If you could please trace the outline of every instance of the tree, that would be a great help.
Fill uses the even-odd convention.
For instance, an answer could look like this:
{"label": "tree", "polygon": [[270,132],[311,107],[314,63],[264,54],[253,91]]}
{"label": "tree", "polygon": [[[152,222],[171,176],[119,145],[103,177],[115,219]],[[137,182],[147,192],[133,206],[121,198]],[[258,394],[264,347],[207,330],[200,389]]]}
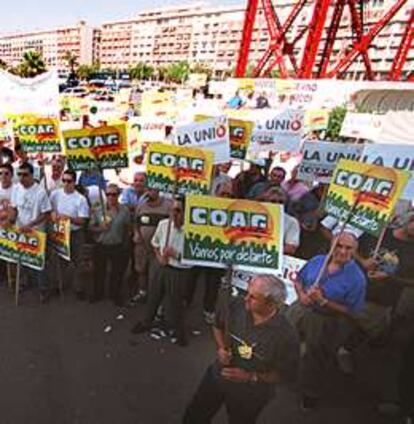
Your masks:
{"label": "tree", "polygon": [[329,117],[328,125],[326,133],[327,138],[335,141],[335,140],[339,138],[340,131],[347,111],[346,106],[339,106],[334,108],[330,114]]}
{"label": "tree", "polygon": [[155,70],[154,70],[153,66],[147,64],[142,62],[139,62],[134,66],[129,69],[128,72],[131,79],[143,80],[147,80],[151,78],[154,74]]}
{"label": "tree", "polygon": [[168,81],[179,83],[182,83],[188,79],[188,76],[190,72],[190,66],[188,62],[186,61],[183,61],[179,62],[170,64],[167,68],[166,76]]}
{"label": "tree", "polygon": [[212,78],[211,77],[213,73],[213,70],[209,65],[208,63],[200,62],[195,62],[191,67],[191,72],[193,73],[206,74],[208,78]]}
{"label": "tree", "polygon": [[75,68],[78,64],[78,59],[76,55],[70,51],[66,51],[64,56],[63,59],[67,62],[67,66],[68,66],[70,70],[70,74],[69,78],[74,78],[76,74],[75,69]]}
{"label": "tree", "polygon": [[34,77],[45,72],[46,72],[46,67],[42,57],[40,53],[36,51],[28,51],[23,54],[23,59],[21,63],[17,67],[12,69],[12,72],[20,76],[25,78],[29,78]]}
{"label": "tree", "polygon": [[82,64],[84,65],[79,65],[76,71],[76,74],[79,79],[84,80],[88,80],[92,78],[94,74],[96,74],[99,70],[99,66],[98,64],[94,64],[90,65]]}

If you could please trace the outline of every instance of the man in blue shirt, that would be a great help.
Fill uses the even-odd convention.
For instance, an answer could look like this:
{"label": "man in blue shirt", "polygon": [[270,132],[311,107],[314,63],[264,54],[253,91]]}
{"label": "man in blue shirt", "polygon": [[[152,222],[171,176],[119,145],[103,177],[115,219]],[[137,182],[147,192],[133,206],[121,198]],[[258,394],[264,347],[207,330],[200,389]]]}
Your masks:
{"label": "man in blue shirt", "polygon": [[301,360],[299,375],[302,398],[302,409],[310,409],[315,407],[323,385],[322,375],[326,372],[328,364],[332,363],[338,349],[344,342],[348,334],[350,323],[349,318],[360,312],[364,306],[366,285],[366,279],[364,274],[353,258],[358,246],[358,241],[352,233],[343,232],[339,235],[331,257],[321,278],[318,285],[314,284],[326,259],[326,255],[320,255],[313,258],[299,272],[295,287],[299,299],[287,311],[288,316],[296,327],[306,345],[306,351]]}
{"label": "man in blue shirt", "polygon": [[145,173],[141,172],[136,172],[134,175],[134,180],[132,186],[124,189],[121,196],[120,203],[128,206],[132,213],[137,205],[144,204],[147,198],[145,192],[146,177]]}

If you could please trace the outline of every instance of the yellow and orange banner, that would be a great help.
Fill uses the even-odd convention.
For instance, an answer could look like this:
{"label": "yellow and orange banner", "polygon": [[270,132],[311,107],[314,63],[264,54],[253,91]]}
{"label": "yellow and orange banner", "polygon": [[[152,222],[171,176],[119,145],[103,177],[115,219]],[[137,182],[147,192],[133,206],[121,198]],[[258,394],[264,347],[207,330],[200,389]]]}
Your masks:
{"label": "yellow and orange banner", "polygon": [[0,259],[8,262],[19,263],[30,268],[38,270],[43,270],[45,263],[46,235],[44,232],[33,230],[29,232],[21,232],[17,227],[12,226],[0,228]]}
{"label": "yellow and orange banner", "polygon": [[351,225],[374,236],[379,236],[383,227],[389,222],[396,203],[400,198],[403,190],[409,179],[409,173],[405,171],[398,171],[392,168],[373,165],[345,159],[341,159],[334,172],[325,202],[325,209],[327,213],[341,221],[346,221]]}
{"label": "yellow and orange banner", "polygon": [[120,125],[104,126],[96,128],[87,128],[79,130],[69,130],[63,132],[65,152],[70,167],[75,170],[82,170],[93,169],[97,167],[101,169],[106,169],[123,168],[128,167],[128,152],[126,128],[125,123]]}
{"label": "yellow and orange banner", "polygon": [[263,269],[282,270],[283,242],[283,211],[280,205],[257,202],[239,199],[228,199],[208,196],[192,195],[186,197],[185,220],[184,228],[185,236],[183,262],[190,264],[217,267],[225,267],[231,264],[236,268],[248,270]]}
{"label": "yellow and orange banner", "polygon": [[71,232],[70,225],[70,218],[61,218],[56,221],[52,222],[49,227],[47,237],[47,242],[56,253],[61,257],[66,260],[70,261],[70,246],[70,236]]}
{"label": "yellow and orange banner", "polygon": [[148,147],[147,156],[147,186],[165,193],[182,194],[194,193],[197,194],[206,194],[210,192],[214,156],[214,152],[202,149],[183,147],[159,143],[150,143]]}

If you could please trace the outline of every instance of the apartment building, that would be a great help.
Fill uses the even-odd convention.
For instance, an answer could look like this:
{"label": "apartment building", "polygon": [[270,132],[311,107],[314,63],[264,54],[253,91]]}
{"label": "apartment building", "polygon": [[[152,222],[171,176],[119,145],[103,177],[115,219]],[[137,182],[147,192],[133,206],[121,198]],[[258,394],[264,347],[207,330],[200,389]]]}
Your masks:
{"label": "apartment building", "polygon": [[[102,27],[102,35],[100,61],[102,66],[112,68],[125,67],[141,61],[155,65],[163,65],[182,60],[206,63],[220,73],[234,68],[237,58],[242,35],[245,12],[245,4],[230,6],[209,7],[200,2],[186,5],[146,10],[127,20],[107,22]],[[371,48],[372,61],[374,69],[381,74],[388,70],[399,46],[412,5],[408,2],[381,33]],[[253,34],[249,59],[254,63],[261,57],[267,47],[269,38],[265,18],[263,11],[259,9]],[[291,41],[298,36],[299,40],[295,47],[295,53],[303,53],[306,37],[305,30],[313,12],[313,6],[310,1],[308,7],[304,8],[292,26],[288,37]],[[392,4],[393,0],[370,0],[365,4],[364,23],[366,29],[378,21]],[[345,9],[332,56],[332,64],[335,64],[335,54],[344,51],[354,35],[349,27],[350,19],[349,12]],[[295,4],[294,0],[274,1],[275,8],[283,22]],[[363,62],[359,60],[348,70],[347,77],[360,78],[364,72]],[[414,50],[411,49],[405,69],[406,73],[412,72],[414,65]]]}
{"label": "apartment building", "polygon": [[[100,28],[92,29],[82,22],[72,27],[0,37],[0,58],[13,66],[20,62],[23,52],[30,50],[37,50],[42,54],[48,68],[65,69],[64,55],[68,50],[76,54],[80,63],[88,64],[99,61],[103,68],[124,69],[139,62],[144,62],[157,66],[185,60],[191,63],[206,63],[219,74],[233,70],[236,64],[242,36],[246,3],[230,6],[210,6],[203,3],[191,3],[145,10],[127,19],[112,21],[103,23]],[[374,70],[381,74],[387,72],[399,46],[413,3],[408,2],[375,40],[370,50]],[[264,12],[259,8],[255,23],[249,58],[252,63],[257,63],[267,48],[269,39]],[[302,55],[307,35],[306,29],[314,9],[310,0],[292,25],[288,36],[288,40],[299,39],[295,46],[295,53]],[[365,30],[378,21],[394,2],[394,0],[368,0],[365,4],[364,20]],[[331,65],[335,64],[335,54],[343,52],[354,36],[349,26],[350,16],[346,7],[335,42]],[[282,24],[297,1],[293,0],[274,0],[274,6]],[[360,79],[364,73],[364,67],[361,59],[347,71],[347,77]],[[414,71],[414,49],[411,48],[405,70],[406,74]]]}
{"label": "apartment building", "polygon": [[62,70],[67,68],[67,64],[64,58],[67,51],[73,53],[78,59],[78,64],[91,64],[93,59],[93,44],[94,34],[92,28],[87,26],[86,22],[82,21],[73,26],[41,31],[36,31],[24,33],[8,35],[4,35],[0,37],[0,58],[10,66],[17,66],[21,61],[24,53],[28,51],[36,51],[41,54],[48,69],[57,69]]}
{"label": "apartment building", "polygon": [[[194,3],[187,5],[153,9],[141,12],[137,16],[127,20],[107,22],[102,25],[102,33],[100,63],[105,67],[115,67],[131,65],[141,61],[155,65],[164,65],[183,60],[208,64],[218,71],[234,68],[242,35],[245,11],[244,5],[212,7],[207,7],[202,3]],[[252,57],[257,59],[266,46],[267,35],[257,30],[254,36],[254,41],[263,41],[259,47],[252,49]]]}

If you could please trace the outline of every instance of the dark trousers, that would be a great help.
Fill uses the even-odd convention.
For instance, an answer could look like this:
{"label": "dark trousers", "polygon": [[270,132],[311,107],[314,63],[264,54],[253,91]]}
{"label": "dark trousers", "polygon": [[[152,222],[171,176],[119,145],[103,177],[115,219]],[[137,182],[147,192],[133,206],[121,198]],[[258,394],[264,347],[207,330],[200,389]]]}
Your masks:
{"label": "dark trousers", "polygon": [[221,279],[224,275],[225,271],[221,269],[211,269],[206,268],[203,272],[203,276],[202,277],[204,281],[205,287],[203,302],[204,311],[211,313],[215,311],[217,301],[218,293],[221,283]]}
{"label": "dark trousers", "polygon": [[412,333],[407,345],[404,348],[402,361],[399,379],[399,391],[401,402],[405,415],[414,418],[414,333]]}
{"label": "dark trousers", "polygon": [[186,298],[188,294],[188,287],[191,286],[193,279],[193,271],[190,269],[182,269],[169,266],[161,266],[155,260],[150,271],[150,284],[148,296],[147,307],[144,320],[145,324],[151,324],[158,308],[162,303],[165,296],[167,319],[169,326],[177,332],[178,336],[184,336],[185,331],[184,316],[184,306]]}
{"label": "dark trousers", "polygon": [[94,284],[94,288],[92,296],[96,298],[101,298],[104,296],[105,286],[105,282],[107,274],[107,267],[110,266],[109,283],[109,296],[115,301],[119,301],[121,297],[121,292],[123,277],[129,261],[129,251],[122,245],[109,245],[97,244],[95,250],[95,259],[96,263]]}
{"label": "dark trousers", "polygon": [[197,390],[190,403],[187,407],[183,419],[183,424],[209,424],[222,405],[225,405],[227,412],[229,424],[254,424],[260,413],[274,395],[274,385],[264,384],[237,383],[224,380],[218,373],[217,365],[212,365],[207,369]]}

